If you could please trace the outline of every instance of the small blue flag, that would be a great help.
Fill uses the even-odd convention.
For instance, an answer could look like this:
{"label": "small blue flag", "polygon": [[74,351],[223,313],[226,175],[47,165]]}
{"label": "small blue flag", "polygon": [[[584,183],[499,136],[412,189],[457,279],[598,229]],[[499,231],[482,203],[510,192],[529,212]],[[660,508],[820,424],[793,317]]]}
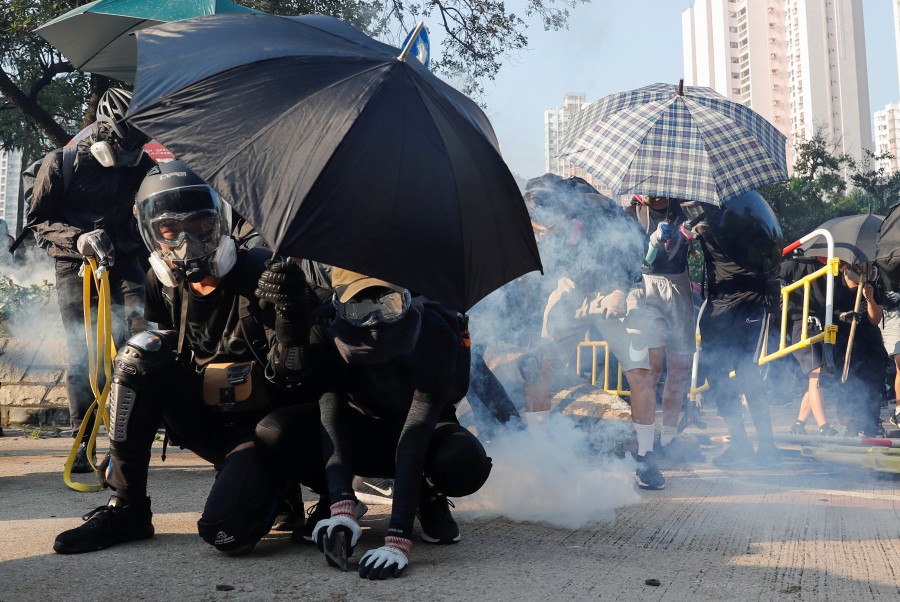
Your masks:
{"label": "small blue flag", "polygon": [[[430,60],[430,44],[426,28],[422,27],[414,43],[410,52],[416,58],[427,68],[429,68]],[[412,35],[415,30],[408,33],[404,41],[401,45],[401,48],[405,48],[409,42]]]}

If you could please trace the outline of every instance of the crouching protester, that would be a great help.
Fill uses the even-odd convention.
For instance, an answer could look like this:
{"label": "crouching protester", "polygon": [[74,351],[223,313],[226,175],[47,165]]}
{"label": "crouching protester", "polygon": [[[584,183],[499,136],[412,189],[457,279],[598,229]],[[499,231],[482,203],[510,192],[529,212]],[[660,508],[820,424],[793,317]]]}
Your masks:
{"label": "crouching protester", "polygon": [[319,452],[325,460],[324,471],[317,477],[308,473],[317,469],[311,462],[302,465],[308,472],[299,479],[317,491],[318,481],[328,487],[303,528],[295,532],[293,539],[316,543],[330,564],[346,570],[362,533],[357,517],[358,502],[352,484],[354,475],[395,479],[391,515],[383,545],[363,553],[358,566],[360,578],[379,579],[401,576],[408,565],[413,541],[414,518],[418,517],[423,542],[452,545],[460,540],[460,531],[450,512],[447,496],[458,497],[474,494],[487,480],[492,462],[476,437],[457,423],[454,407],[468,389],[470,355],[464,317],[422,297],[412,297],[409,291],[384,281],[335,267],[332,272],[334,317],[313,324],[309,352],[317,367],[317,378],[324,383],[319,403],[320,425],[307,436],[310,408],[303,404],[276,411],[263,422],[260,431],[273,422],[272,438],[280,427],[293,434],[272,443],[280,458],[303,458]]}
{"label": "crouching protester", "polygon": [[267,458],[255,435],[256,424],[270,411],[291,401],[304,364],[310,292],[298,263],[266,261],[267,250],[237,250],[229,232],[227,207],[207,184],[181,162],[170,162],[152,170],[141,184],[135,205],[141,236],[151,252],[145,304],[145,319],[159,324],[159,329],[135,335],[117,353],[110,395],[110,459],[105,475],[113,494],[108,503],[85,515],[83,525],[57,535],[53,550],[66,554],[96,551],[119,543],[148,538],[154,534],[147,482],[152,443],[161,423],[171,443],[191,450],[214,465],[218,473],[198,524],[199,535],[218,550],[233,555],[249,552],[274,523],[287,480]]}

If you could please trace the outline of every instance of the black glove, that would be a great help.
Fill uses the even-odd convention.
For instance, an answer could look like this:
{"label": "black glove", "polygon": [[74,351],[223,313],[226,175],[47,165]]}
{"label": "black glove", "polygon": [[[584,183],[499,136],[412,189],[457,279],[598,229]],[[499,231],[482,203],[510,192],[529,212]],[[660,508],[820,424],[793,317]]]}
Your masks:
{"label": "black glove", "polygon": [[112,242],[106,232],[101,229],[97,229],[80,235],[77,240],[76,245],[78,252],[85,257],[95,257],[100,264],[105,263],[112,268],[115,260],[115,249]]}
{"label": "black glove", "polygon": [[289,259],[282,260],[266,260],[266,268],[260,276],[255,294],[259,299],[273,304],[276,312],[279,316],[295,318],[301,313],[305,320],[309,307],[309,302],[306,278],[299,264]]}
{"label": "black glove", "polygon": [[862,319],[862,312],[845,311],[847,312],[842,312],[838,315],[838,319],[843,322],[850,323],[854,323],[859,324]]}

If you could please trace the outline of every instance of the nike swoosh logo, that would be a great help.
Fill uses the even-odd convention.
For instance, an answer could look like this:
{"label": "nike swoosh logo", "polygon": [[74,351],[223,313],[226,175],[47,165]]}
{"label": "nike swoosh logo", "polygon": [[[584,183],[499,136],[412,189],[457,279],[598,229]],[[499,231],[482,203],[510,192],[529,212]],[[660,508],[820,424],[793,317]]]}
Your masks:
{"label": "nike swoosh logo", "polygon": [[641,350],[638,350],[633,347],[633,343],[629,342],[629,356],[632,362],[636,362],[640,361],[646,357],[648,353],[648,349],[646,347]]}
{"label": "nike swoosh logo", "polygon": [[753,319],[747,318],[746,321],[746,323],[750,324],[751,323],[759,322],[762,320],[760,319]]}
{"label": "nike swoosh logo", "polygon": [[373,484],[367,483],[368,487],[385,497],[392,497],[393,488],[389,487],[385,489],[383,489]]}

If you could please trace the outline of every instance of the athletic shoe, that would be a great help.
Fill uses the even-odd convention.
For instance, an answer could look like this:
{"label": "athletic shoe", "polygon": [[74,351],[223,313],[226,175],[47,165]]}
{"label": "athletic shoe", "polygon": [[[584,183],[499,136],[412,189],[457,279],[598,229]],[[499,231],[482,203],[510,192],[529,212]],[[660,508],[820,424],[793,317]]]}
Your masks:
{"label": "athletic shoe", "polygon": [[900,414],[894,413],[890,416],[889,422],[890,424],[897,428],[900,428]]}
{"label": "athletic shoe", "polygon": [[454,544],[460,541],[461,537],[458,525],[453,518],[449,508],[455,505],[444,495],[437,492],[428,485],[424,483],[416,515],[419,520],[421,528],[420,538],[426,542],[436,544]]}
{"label": "athletic shoe", "polygon": [[798,420],[794,422],[790,429],[790,434],[799,435],[806,435],[807,432],[805,428],[805,423]]}
{"label": "athletic shoe", "polygon": [[[79,446],[71,468],[71,473],[89,473],[93,472],[92,464],[88,461],[87,452],[87,442],[82,442]],[[96,456],[93,457],[94,464],[96,464]]]}
{"label": "athletic shoe", "polygon": [[712,459],[712,464],[719,468],[726,468],[735,467],[750,463],[754,456],[754,452],[752,446],[748,445],[739,445],[731,444],[723,453]]}
{"label": "athletic shoe", "polygon": [[101,506],[82,517],[85,523],[77,528],[66,531],[57,536],[53,547],[56,552],[62,554],[72,554],[98,551],[120,543],[151,538],[154,533],[149,497],[138,503],[128,503],[114,495],[110,499],[107,505]]}
{"label": "athletic shoe", "polygon": [[637,462],[636,469],[636,474],[641,488],[653,490],[661,490],[665,488],[665,479],[659,470],[653,452],[647,452],[644,456],[636,455],[635,458]]}
{"label": "athletic shoe", "polygon": [[782,458],[781,451],[773,445],[761,447],[757,450],[753,458],[753,463],[760,468],[770,468],[780,464]]}
{"label": "athletic shoe", "polygon": [[393,495],[394,479],[366,478],[355,476],[352,485],[358,500],[370,504],[391,504]]}
{"label": "athletic shoe", "polygon": [[306,521],[306,517],[303,503],[301,486],[297,483],[292,483],[289,486],[272,526],[271,530],[276,531],[293,531],[303,526]]}
{"label": "athletic shoe", "polygon": [[827,422],[818,427],[818,432],[820,436],[827,436],[829,437],[838,435],[838,431]]}
{"label": "athletic shoe", "polygon": [[[292,532],[291,541],[298,543],[306,543],[315,544],[312,534],[317,522],[330,518],[331,514],[330,508],[331,502],[326,498],[320,497],[319,501],[308,510],[305,524]],[[368,509],[367,505],[360,501],[358,501],[355,508],[356,518],[358,519],[365,515]]]}

